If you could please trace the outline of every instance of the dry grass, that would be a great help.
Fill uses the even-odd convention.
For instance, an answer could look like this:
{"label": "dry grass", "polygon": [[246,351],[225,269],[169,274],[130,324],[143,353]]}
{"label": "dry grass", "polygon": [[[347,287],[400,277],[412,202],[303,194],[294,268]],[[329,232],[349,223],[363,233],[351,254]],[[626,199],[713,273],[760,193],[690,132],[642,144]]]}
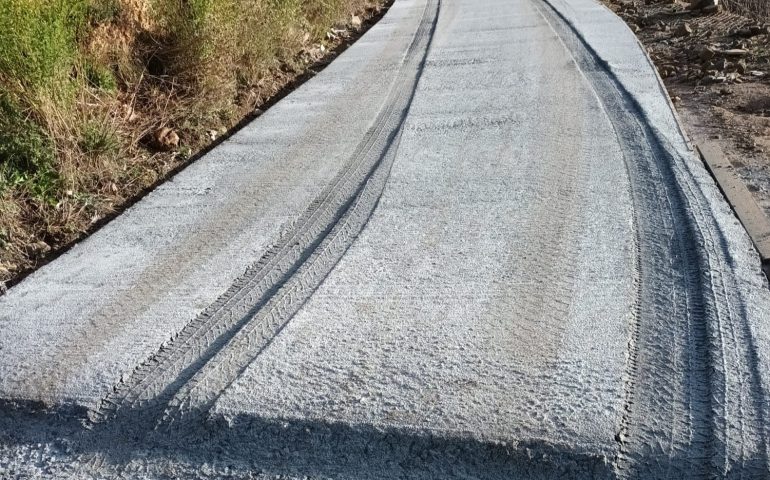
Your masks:
{"label": "dry grass", "polygon": [[724,0],[724,4],[728,10],[756,19],[764,21],[770,21],[770,0]]}
{"label": "dry grass", "polygon": [[[275,94],[320,57],[320,45],[332,46],[326,32],[349,23],[352,15],[370,16],[380,9],[386,0],[137,0],[5,0],[0,3],[0,284],[39,264],[48,253],[82,236],[100,219],[109,215],[174,169]],[[160,127],[169,127],[178,134],[181,143],[170,151],[159,151],[150,139]]]}

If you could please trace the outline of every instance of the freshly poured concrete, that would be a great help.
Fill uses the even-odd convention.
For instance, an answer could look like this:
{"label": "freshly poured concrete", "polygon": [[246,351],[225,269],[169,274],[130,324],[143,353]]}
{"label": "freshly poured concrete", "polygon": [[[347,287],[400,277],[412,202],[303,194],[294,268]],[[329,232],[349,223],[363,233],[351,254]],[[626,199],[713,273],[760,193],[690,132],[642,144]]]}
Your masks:
{"label": "freshly poured concrete", "polygon": [[[446,2],[393,169],[380,204],[361,235],[316,293],[274,341],[219,399],[215,411],[222,413],[423,428],[447,433],[468,431],[500,439],[540,439],[574,445],[583,450],[612,456],[623,399],[623,379],[633,293],[631,209],[628,183],[611,126],[566,49],[531,3],[500,2],[482,7],[473,2]],[[557,97],[554,92],[569,90],[571,95]]]}
{"label": "freshly poured concrete", "polygon": [[761,478],[769,471],[770,296],[751,243],[686,142],[650,62],[624,23],[592,0],[398,0],[384,19],[329,67],[230,140],[180,174],[95,235],[0,298],[0,476],[134,478],[274,478]]}
{"label": "freshly poured concrete", "polygon": [[257,261],[291,223],[297,219],[340,170],[382,105],[406,48],[411,41],[421,10],[410,4],[399,4],[368,35],[312,80],[213,151],[156,190],[132,208],[53,263],[45,267],[0,298],[0,396],[96,407],[118,379],[147,357],[222,294],[247,267]]}

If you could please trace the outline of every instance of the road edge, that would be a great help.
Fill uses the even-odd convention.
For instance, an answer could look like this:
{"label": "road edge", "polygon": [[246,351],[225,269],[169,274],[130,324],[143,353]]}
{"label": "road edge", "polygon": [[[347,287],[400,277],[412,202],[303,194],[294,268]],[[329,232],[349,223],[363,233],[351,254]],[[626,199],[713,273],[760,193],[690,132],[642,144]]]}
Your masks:
{"label": "road edge", "polygon": [[731,163],[725,156],[717,143],[708,141],[696,145],[696,149],[706,167],[733,211],[747,232],[752,242],[759,253],[762,270],[770,281],[770,220],[756,203],[751,193],[740,178],[736,174]]}

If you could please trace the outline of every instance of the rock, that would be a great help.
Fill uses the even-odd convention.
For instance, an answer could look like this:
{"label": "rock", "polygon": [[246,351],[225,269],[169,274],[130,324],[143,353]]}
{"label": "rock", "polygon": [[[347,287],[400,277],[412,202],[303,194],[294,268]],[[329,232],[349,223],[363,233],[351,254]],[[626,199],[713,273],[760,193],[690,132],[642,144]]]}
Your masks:
{"label": "rock", "polygon": [[738,29],[731,32],[731,35],[744,38],[749,38],[760,35],[764,35],[770,33],[770,27],[762,25],[757,24],[743,27]]}
{"label": "rock", "polygon": [[180,140],[178,134],[172,129],[168,127],[157,128],[152,137],[154,147],[162,151],[170,151],[179,146],[179,142]]}
{"label": "rock", "polygon": [[724,58],[719,58],[713,62],[714,67],[716,70],[723,71],[727,70],[730,66],[730,63]]}
{"label": "rock", "polygon": [[688,36],[692,35],[693,31],[692,27],[690,27],[690,25],[686,23],[682,23],[676,28],[675,32],[674,32],[676,36]]}
{"label": "rock", "polygon": [[702,62],[706,62],[712,59],[717,55],[714,49],[710,47],[705,45],[701,45],[700,47],[697,47],[696,52],[699,58]]}
{"label": "rock", "polygon": [[360,17],[356,15],[352,15],[351,18],[351,22],[350,22],[353,28],[357,29],[361,28],[362,24],[362,21]]}
{"label": "rock", "polygon": [[46,242],[42,241],[38,241],[26,246],[26,250],[27,254],[31,257],[36,258],[43,256],[51,250],[51,248]]}
{"label": "rock", "polygon": [[710,7],[719,7],[719,0],[692,0],[690,4],[690,10],[699,10]]}

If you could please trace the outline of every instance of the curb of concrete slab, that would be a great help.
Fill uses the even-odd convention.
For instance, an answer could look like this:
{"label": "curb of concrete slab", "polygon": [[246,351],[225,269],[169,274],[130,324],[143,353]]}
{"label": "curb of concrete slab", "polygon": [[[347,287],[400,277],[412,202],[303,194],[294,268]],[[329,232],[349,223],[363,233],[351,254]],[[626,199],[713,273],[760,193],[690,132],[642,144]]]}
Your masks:
{"label": "curb of concrete slab", "polygon": [[707,168],[716,181],[731,207],[745,228],[758,251],[760,256],[764,273],[770,278],[770,220],[756,203],[752,195],[744,184],[736,174],[731,163],[725,157],[720,147],[715,142],[705,142],[697,145],[697,149]]}

